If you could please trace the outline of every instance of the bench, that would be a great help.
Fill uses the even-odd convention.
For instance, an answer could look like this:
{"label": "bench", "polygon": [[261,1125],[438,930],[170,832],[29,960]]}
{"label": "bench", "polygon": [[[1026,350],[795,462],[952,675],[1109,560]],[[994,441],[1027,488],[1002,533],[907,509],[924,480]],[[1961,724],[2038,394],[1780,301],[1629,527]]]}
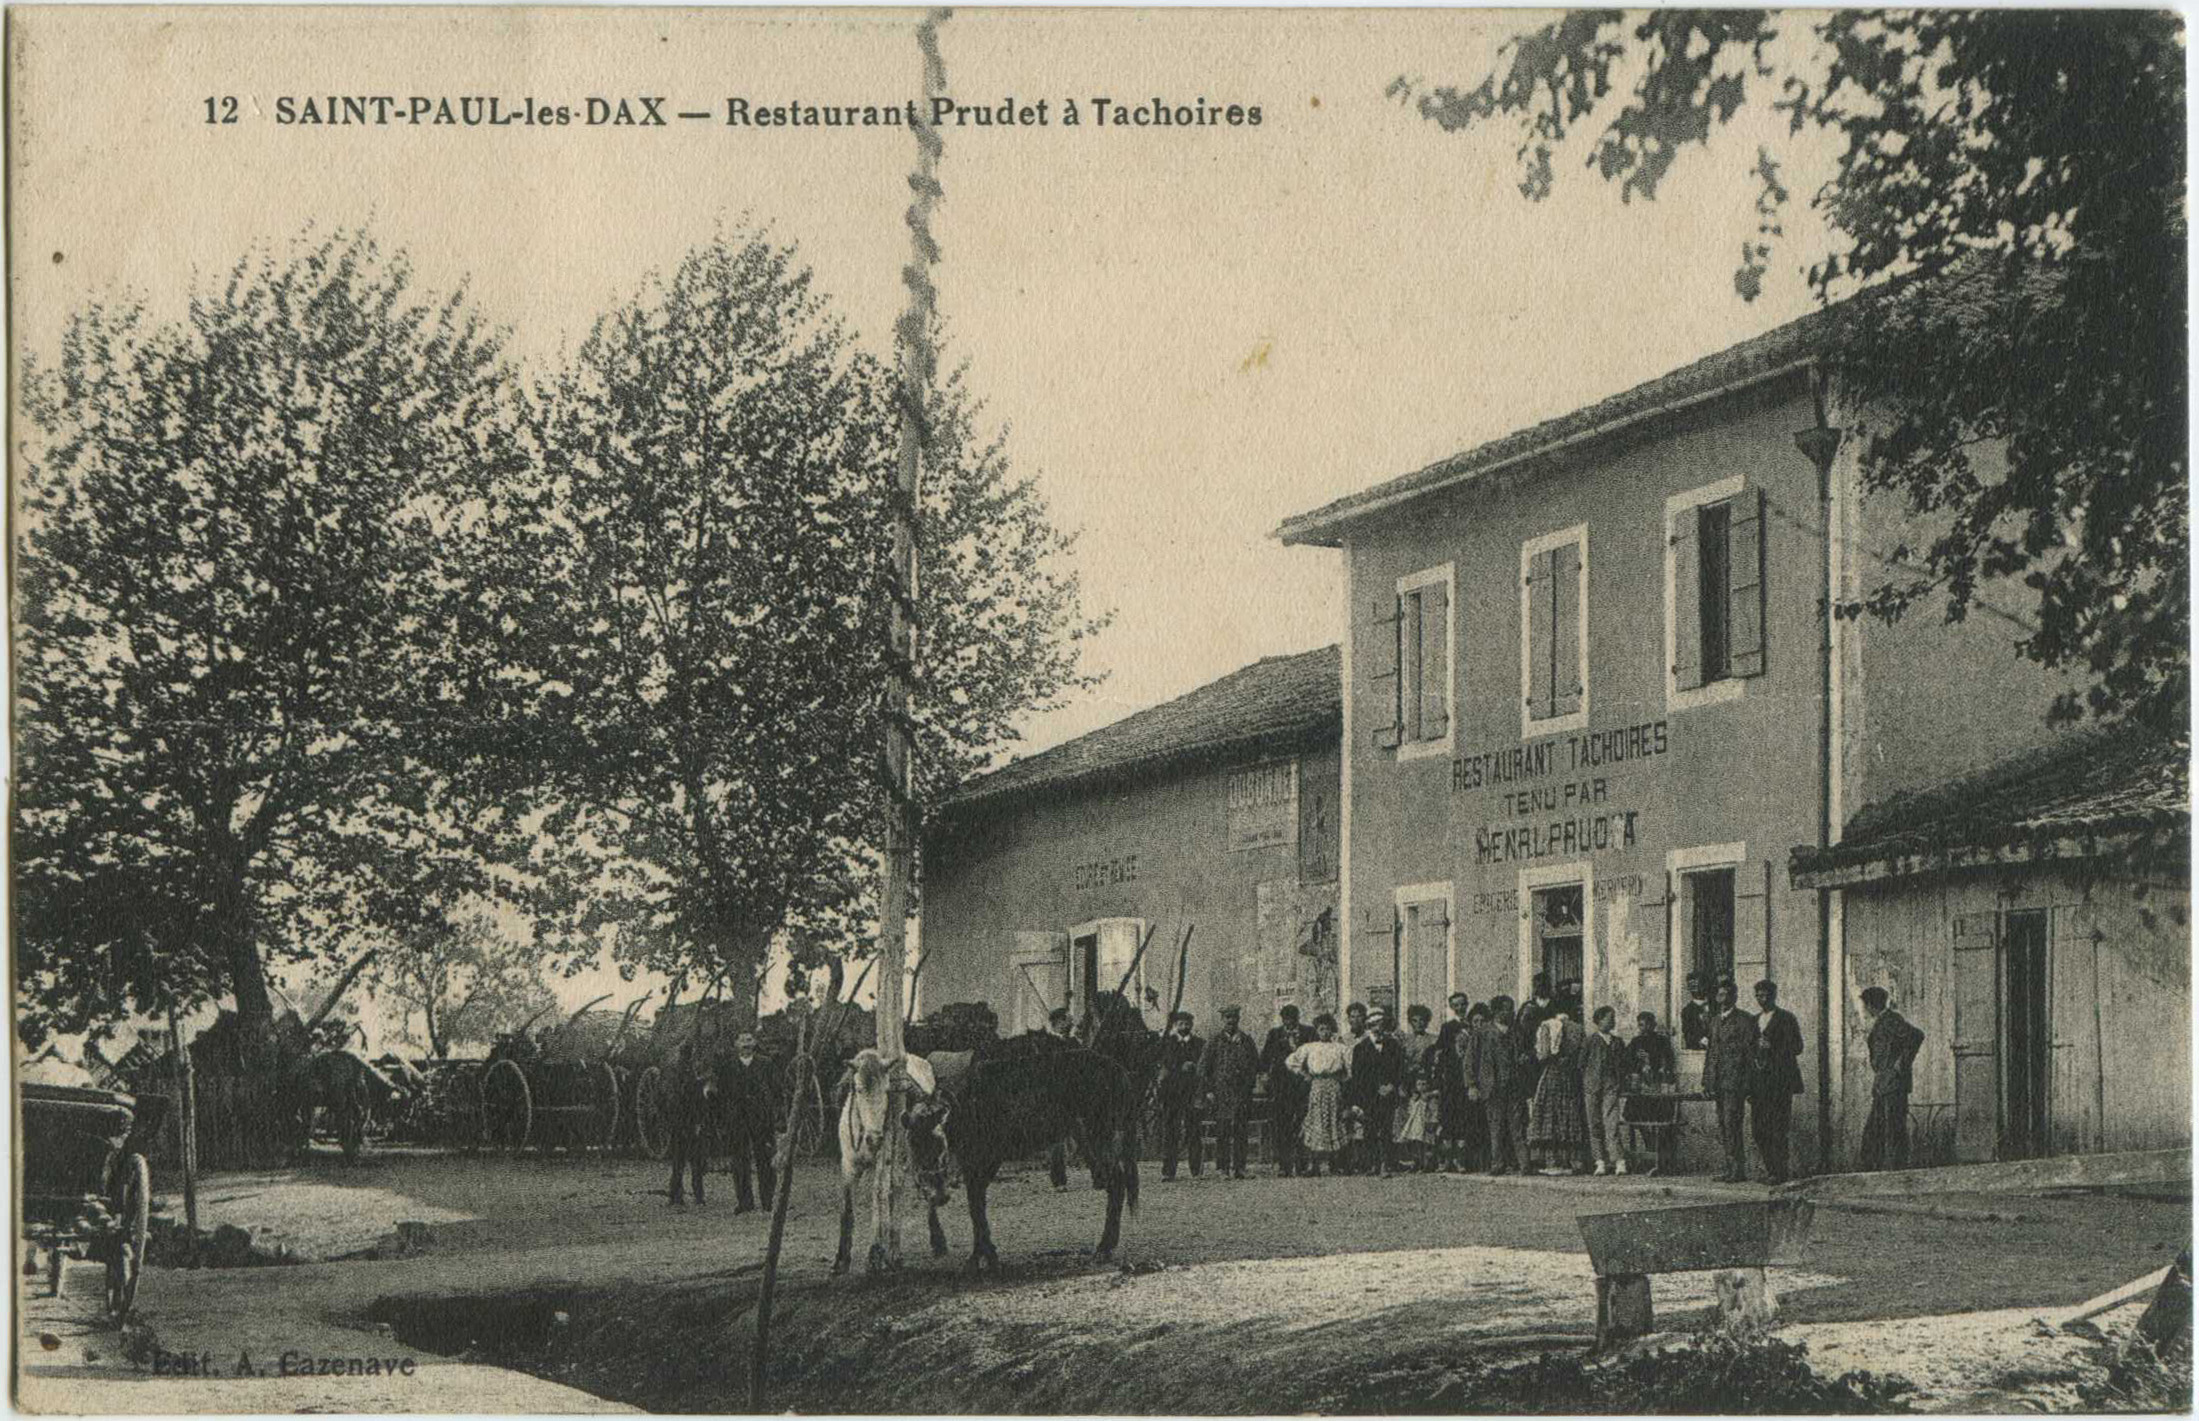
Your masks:
{"label": "bench", "polygon": [[1796,1262],[1809,1237],[1815,1207],[1805,1197],[1791,1196],[1726,1203],[1576,1216],[1596,1279],[1598,1347],[1647,1334],[1655,1325],[1649,1278],[1658,1273],[1716,1271],[1723,1324],[1735,1330],[1766,1325],[1776,1316],[1776,1301],[1764,1272],[1769,1264]]}

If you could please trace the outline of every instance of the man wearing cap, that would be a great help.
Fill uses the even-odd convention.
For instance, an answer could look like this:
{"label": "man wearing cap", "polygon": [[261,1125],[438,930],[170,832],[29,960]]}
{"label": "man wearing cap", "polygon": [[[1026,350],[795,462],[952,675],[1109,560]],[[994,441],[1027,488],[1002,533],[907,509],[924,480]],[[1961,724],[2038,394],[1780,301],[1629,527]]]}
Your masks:
{"label": "man wearing cap", "polygon": [[1347,1097],[1364,1120],[1365,1136],[1357,1164],[1360,1172],[1389,1176],[1392,1162],[1391,1117],[1399,1105],[1405,1078],[1404,1052],[1400,1043],[1390,1031],[1388,1011],[1378,1007],[1369,1010],[1367,1033],[1353,1049]]}
{"label": "man wearing cap", "polygon": [[1287,1063],[1293,1052],[1316,1037],[1309,1029],[1301,1025],[1299,1008],[1294,1004],[1284,1004],[1278,1011],[1279,1023],[1267,1033],[1259,1059],[1267,1080],[1279,1177],[1290,1177],[1300,1172],[1304,1152],[1301,1139],[1309,1087],[1305,1079],[1288,1069]]}
{"label": "man wearing cap", "polygon": [[1249,1036],[1240,1029],[1241,1011],[1235,1004],[1222,1008],[1223,1030],[1209,1042],[1202,1056],[1199,1075],[1205,1092],[1210,1098],[1217,1129],[1217,1170],[1222,1177],[1245,1178],[1247,1120],[1259,1064],[1258,1050]]}
{"label": "man wearing cap", "polygon": [[1157,1070],[1156,1092],[1160,1109],[1163,1157],[1162,1180],[1175,1179],[1179,1147],[1187,1147],[1191,1173],[1194,1178],[1202,1172],[1203,1148],[1197,1102],[1200,1064],[1205,1043],[1193,1033],[1193,1014],[1179,1011],[1170,1019],[1170,1030],[1161,1040]]}

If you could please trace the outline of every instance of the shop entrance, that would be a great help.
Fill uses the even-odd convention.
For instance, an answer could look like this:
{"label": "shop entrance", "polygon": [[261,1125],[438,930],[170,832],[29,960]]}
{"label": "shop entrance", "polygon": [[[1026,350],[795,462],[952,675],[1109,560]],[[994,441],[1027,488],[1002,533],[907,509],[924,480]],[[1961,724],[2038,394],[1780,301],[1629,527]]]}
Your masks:
{"label": "shop entrance", "polygon": [[1533,973],[1547,975],[1553,991],[1562,997],[1566,983],[1572,983],[1578,991],[1585,975],[1584,932],[1584,897],[1582,884],[1568,884],[1535,890],[1532,899],[1533,950],[1531,959]]}

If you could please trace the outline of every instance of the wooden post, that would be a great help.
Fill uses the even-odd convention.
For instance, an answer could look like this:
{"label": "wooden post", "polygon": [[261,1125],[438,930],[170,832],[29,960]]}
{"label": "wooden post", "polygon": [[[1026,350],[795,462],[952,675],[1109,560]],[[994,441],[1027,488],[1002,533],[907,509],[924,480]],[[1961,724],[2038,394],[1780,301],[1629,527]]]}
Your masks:
{"label": "wooden post", "polygon": [[177,1118],[180,1160],[184,1179],[184,1191],[189,1253],[195,1260],[199,1236],[199,1222],[196,1185],[197,1163],[197,1121],[194,1065],[181,1037],[174,1006],[170,1004],[167,1010],[169,1043],[176,1059],[179,1093]]}
{"label": "wooden post", "polygon": [[1188,960],[1188,949],[1196,923],[1187,925],[1179,946],[1179,956],[1170,1015],[1171,1021],[1180,1009],[1185,991]]}
{"label": "wooden post", "polygon": [[803,1082],[814,1074],[809,1053],[808,1020],[798,1024],[796,1052],[791,1067],[799,1079],[790,1083],[786,1132],[771,1164],[778,1178],[757,1310],[748,1389],[748,1411],[763,1411],[770,1320],[775,1295],[776,1273],[782,1245],[794,1169],[794,1134],[803,1098]]}
{"label": "wooden post", "polygon": [[1777,1318],[1777,1302],[1764,1267],[1723,1270],[1714,1275],[1723,1330],[1737,1335],[1770,1327]]}
{"label": "wooden post", "polygon": [[1655,1327],[1650,1281],[1647,1275],[1622,1273],[1596,1277],[1595,1284],[1597,1307],[1596,1331],[1598,1349],[1646,1335]]}

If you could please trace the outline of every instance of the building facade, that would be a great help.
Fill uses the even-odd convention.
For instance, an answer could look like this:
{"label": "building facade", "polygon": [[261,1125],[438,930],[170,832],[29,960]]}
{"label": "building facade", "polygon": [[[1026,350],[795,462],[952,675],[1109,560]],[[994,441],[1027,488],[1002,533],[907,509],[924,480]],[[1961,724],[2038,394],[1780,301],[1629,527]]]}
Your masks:
{"label": "building facade", "polygon": [[[2014,632],[1990,616],[1948,626],[1920,613],[1895,628],[1827,613],[1875,587],[1910,529],[1903,511],[1864,497],[1853,438],[1833,446],[1839,406],[1808,358],[1821,323],[1813,316],[1602,402],[1289,520],[1283,541],[1341,550],[1352,616],[1343,654],[1342,995],[1440,1006],[1448,992],[1524,997],[1535,974],[1578,982],[1585,1005],[1653,1013],[1668,1029],[1683,1016],[1690,974],[1735,977],[1745,1004],[1754,981],[1769,978],[1803,1026],[1805,1095],[1793,1112],[1798,1167],[1837,1168],[1861,1125],[1851,1097],[1863,1031],[1853,998],[1885,958],[1850,954],[1847,890],[1792,873],[1791,855],[1838,845],[1857,809],[1977,772],[2053,742],[2042,713],[2060,683],[2013,653]],[[2157,946],[2189,961],[2180,918]],[[1875,897],[1866,906],[1874,945],[1889,932]],[[1681,1050],[1683,1083],[1700,1075],[1702,1052]],[[1922,1020],[1934,1051],[1952,1053],[1951,1035]],[[2173,1074],[2188,1115],[2189,1064]]]}
{"label": "building facade", "polygon": [[923,845],[922,1002],[985,1001],[1007,1031],[1039,1028],[1056,1006],[1081,1016],[1092,997],[1127,983],[1134,1000],[1152,988],[1164,1009],[1178,1002],[1206,1028],[1222,1005],[1241,1005],[1250,1030],[1284,1002],[1335,1003],[1334,924],[1340,841],[1339,668],[1337,647],[1268,659],[1179,698],[971,781],[936,811]]}

